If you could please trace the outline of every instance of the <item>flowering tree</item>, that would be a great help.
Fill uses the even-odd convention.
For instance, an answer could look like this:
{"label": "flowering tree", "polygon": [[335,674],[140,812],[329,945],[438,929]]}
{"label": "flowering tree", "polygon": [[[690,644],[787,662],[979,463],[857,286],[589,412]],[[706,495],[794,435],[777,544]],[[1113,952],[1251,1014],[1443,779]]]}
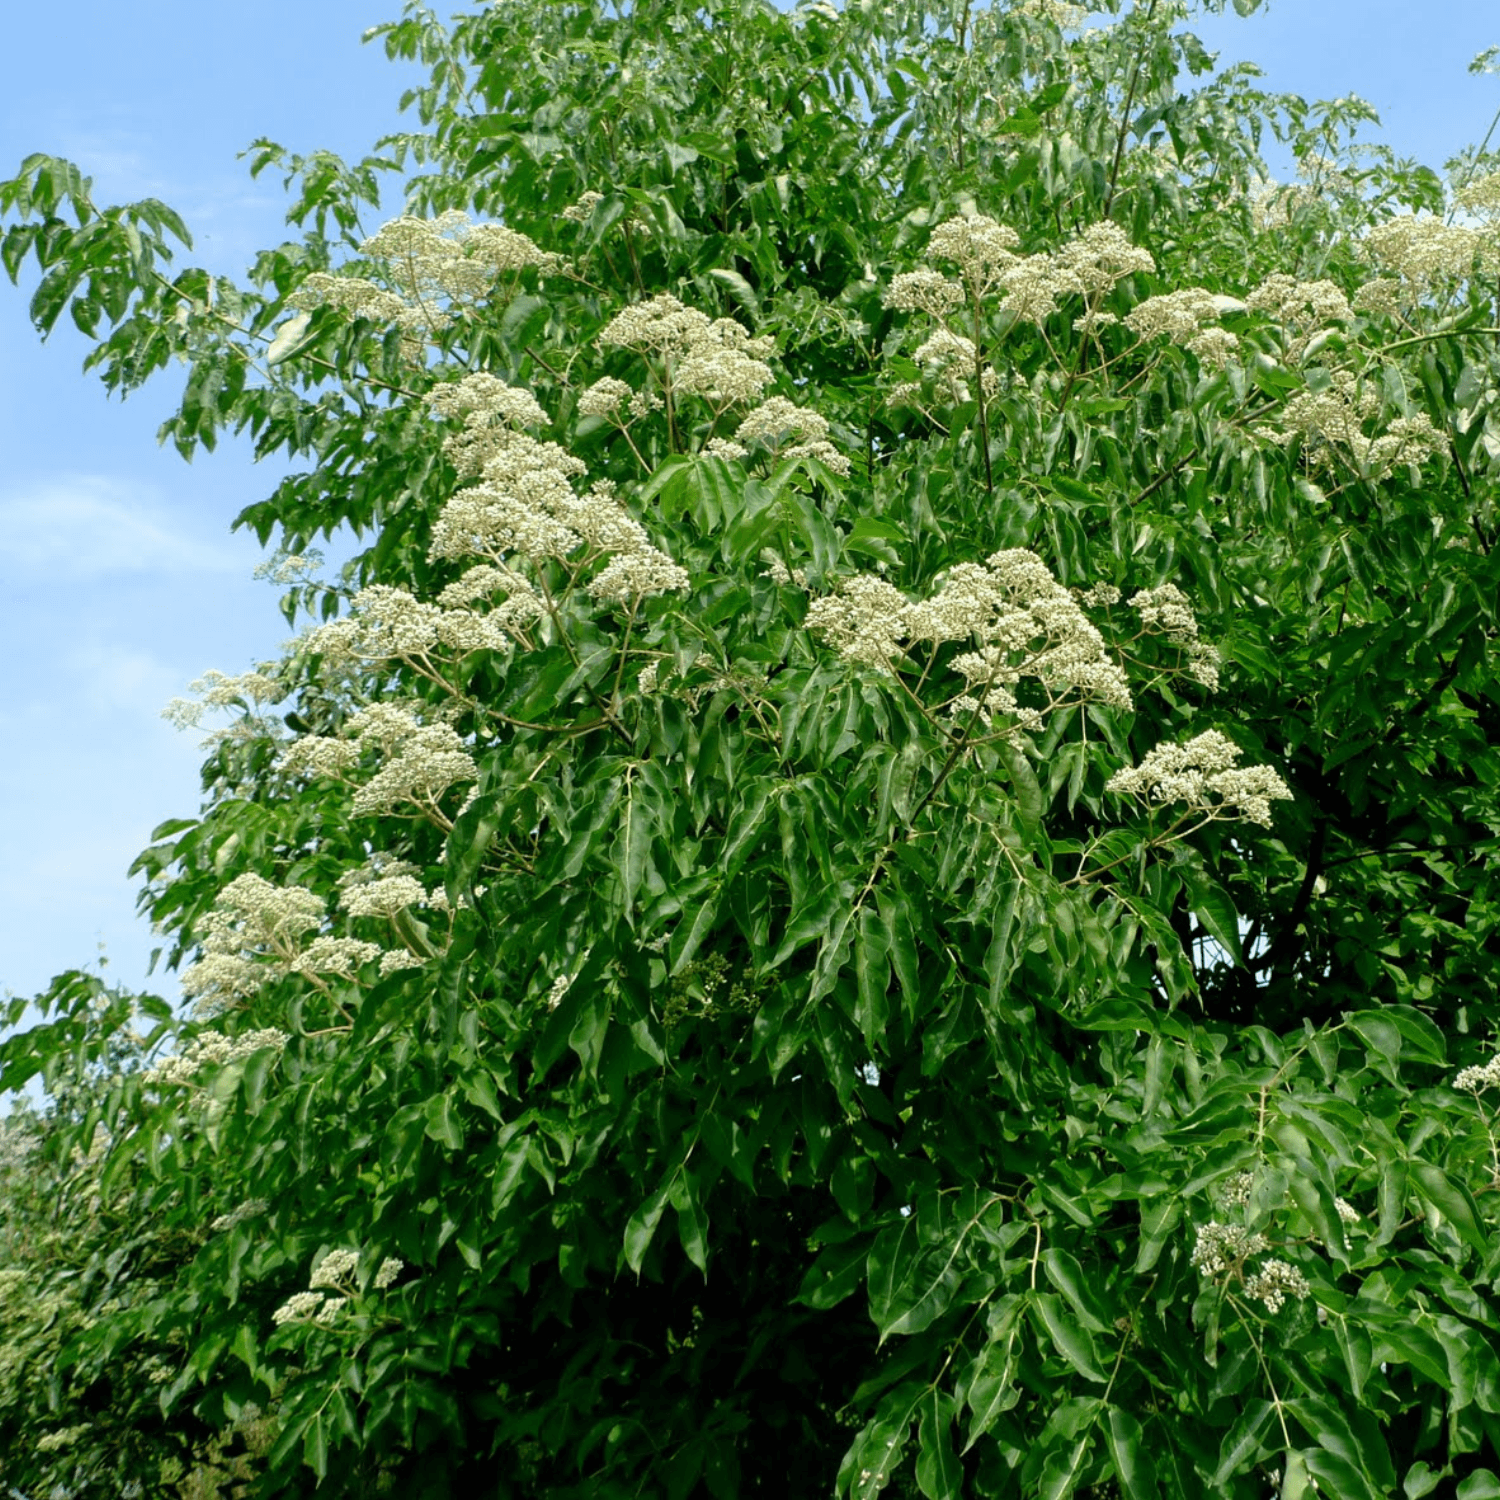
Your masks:
{"label": "flowering tree", "polygon": [[[274,546],[297,639],[249,674],[206,677],[182,719],[216,712],[200,816],[164,824],[138,866],[190,1003],[178,1013],[65,976],[0,1055],[6,1087],[40,1073],[57,1095],[23,1159],[83,1173],[87,1192],[6,1211],[31,1226],[74,1213],[73,1253],[54,1263],[19,1231],[0,1249],[0,1443],[22,1492],[113,1495],[240,1483],[262,1494],[1043,1496],[1500,1495],[1500,1315],[1490,1299],[1496,1264],[1497,685],[1500,177],[1480,152],[1437,175],[1351,144],[1364,107],[1264,97],[1244,69],[1215,76],[1179,2],[805,5],[510,1],[443,25],[418,8],[380,31],[391,54],[429,63],[415,130],[357,166],[258,143],[254,169],[285,172],[299,239],[263,253],[243,286],[169,264],[184,227],[157,202],[101,209],[74,166],[35,156],[0,191],[7,270],[35,258],[37,327],[71,312],[112,390],[185,360],[187,386],[163,433],[189,454],[228,426],[309,465],[240,519]],[[317,580],[312,544],[343,526],[369,543],[340,582]],[[1279,189],[1258,175],[1262,128],[1297,152],[1305,180]],[[381,178],[407,167],[405,213],[371,233]],[[18,1289],[66,1310],[54,1338]]]}

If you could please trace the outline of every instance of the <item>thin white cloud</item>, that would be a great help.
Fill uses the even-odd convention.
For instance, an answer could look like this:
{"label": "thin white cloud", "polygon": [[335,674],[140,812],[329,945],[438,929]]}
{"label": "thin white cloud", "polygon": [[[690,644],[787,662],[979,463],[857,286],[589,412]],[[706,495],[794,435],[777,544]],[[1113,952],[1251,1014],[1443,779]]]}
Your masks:
{"label": "thin white cloud", "polygon": [[123,574],[199,572],[244,573],[247,560],[242,550],[193,536],[185,530],[181,519],[170,514],[147,488],[98,475],[68,475],[40,482],[18,494],[0,495],[0,575],[19,572],[31,582],[82,581]]}

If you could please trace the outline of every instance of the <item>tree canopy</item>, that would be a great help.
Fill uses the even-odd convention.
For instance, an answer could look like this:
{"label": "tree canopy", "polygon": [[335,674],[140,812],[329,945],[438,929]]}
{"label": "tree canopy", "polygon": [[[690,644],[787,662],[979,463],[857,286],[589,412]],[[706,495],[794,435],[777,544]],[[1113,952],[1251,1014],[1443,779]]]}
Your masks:
{"label": "tree canopy", "polygon": [[[1500,159],[1470,150],[1440,175],[1358,141],[1368,107],[1266,95],[1246,66],[1215,73],[1184,0],[821,3],[505,0],[445,23],[416,5],[377,32],[389,53],[427,66],[411,129],[357,164],[256,142],[252,170],[285,177],[292,233],[236,282],[187,266],[188,228],[160,202],[99,206],[79,166],[38,154],[0,187],[1,255],[43,335],[70,316],[111,392],[186,371],[162,435],[189,457],[234,430],[304,466],[239,518],[274,550],[297,639],[251,672],[206,677],[182,720],[214,714],[199,812],[163,823],[137,865],[186,1005],[65,973],[0,1050],[0,1087],[47,1087],[0,1135],[0,1456],[20,1495],[801,1496],[1500,1496],[1500,1146],[1497,1128],[1500,494]],[[317,577],[315,543],[345,530],[365,548],[336,582]],[[1302,164],[1296,184],[1268,182],[1259,147],[1274,137]]]}

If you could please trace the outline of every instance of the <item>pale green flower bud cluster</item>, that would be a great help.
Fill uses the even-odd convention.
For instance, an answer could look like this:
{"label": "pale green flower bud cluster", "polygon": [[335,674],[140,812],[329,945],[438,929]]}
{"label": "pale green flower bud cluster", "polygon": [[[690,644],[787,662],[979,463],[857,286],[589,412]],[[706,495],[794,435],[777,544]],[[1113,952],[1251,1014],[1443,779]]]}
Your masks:
{"label": "pale green flower bud cluster", "polygon": [[1184,743],[1155,746],[1136,767],[1121,769],[1106,784],[1106,790],[1121,796],[1130,796],[1149,804],[1184,803],[1188,815],[1200,815],[1204,821],[1244,820],[1271,827],[1271,800],[1290,800],[1293,795],[1277,772],[1268,766],[1236,768],[1242,750],[1221,733],[1212,729]]}
{"label": "pale green flower bud cluster", "polygon": [[37,1437],[35,1451],[40,1454],[55,1453],[73,1446],[84,1436],[92,1430],[92,1424],[86,1423],[54,1430]]}

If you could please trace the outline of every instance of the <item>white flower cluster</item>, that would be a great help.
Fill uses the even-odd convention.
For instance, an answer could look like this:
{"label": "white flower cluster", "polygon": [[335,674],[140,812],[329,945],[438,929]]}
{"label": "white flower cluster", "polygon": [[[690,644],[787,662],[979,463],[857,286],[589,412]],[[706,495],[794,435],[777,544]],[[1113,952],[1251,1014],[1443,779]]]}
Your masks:
{"label": "white flower cluster", "polygon": [[500,280],[532,265],[544,273],[558,267],[558,257],[539,249],[529,237],[500,224],[473,225],[462,211],[448,211],[432,219],[404,215],[390,222],[361,245],[362,254],[384,265],[388,286],[363,277],[313,272],[288,298],[289,305],[306,311],[325,305],[401,329],[407,357],[419,358],[423,343],[451,323],[449,308],[487,300]]}
{"label": "white flower cluster", "polygon": [[1166,583],[1152,589],[1139,591],[1129,601],[1130,608],[1136,610],[1146,631],[1163,633],[1170,643],[1182,649],[1188,656],[1187,673],[1207,689],[1216,690],[1219,685],[1219,654],[1213,646],[1200,640],[1198,622],[1186,595],[1173,584]]}
{"label": "white flower cluster", "polygon": [[1191,337],[1204,325],[1216,321],[1221,314],[1215,295],[1200,287],[1191,287],[1149,297],[1136,305],[1124,318],[1126,325],[1141,338],[1169,337],[1179,342]]}
{"label": "white flower cluster", "polygon": [[[336,1249],[328,1252],[313,1267],[309,1280],[309,1290],[295,1293],[272,1314],[272,1321],[279,1327],[294,1322],[309,1322],[326,1325],[331,1324],[338,1313],[358,1291],[359,1252],[351,1249]],[[400,1258],[388,1257],[381,1261],[371,1280],[372,1289],[383,1292],[398,1279],[406,1264]],[[333,1291],[336,1295],[324,1296],[323,1291]]]}
{"label": "white flower cluster", "polygon": [[354,784],[352,775],[368,751],[376,752],[378,764],[373,776],[357,786],[352,808],[356,814],[389,813],[410,805],[424,814],[437,813],[441,797],[454,785],[478,779],[478,768],[460,736],[449,724],[421,722],[410,710],[394,703],[375,703],[350,718],[340,737],[306,736],[294,742],[281,756],[280,767],[287,774],[321,776]]}
{"label": "white flower cluster", "polygon": [[[877,575],[856,575],[841,581],[838,594],[813,600],[805,622],[849,661],[887,671],[904,650],[903,643],[973,642],[977,648],[954,657],[951,666],[966,679],[967,692],[955,707],[961,712],[1008,715],[1020,728],[1037,728],[1039,715],[1019,707],[1012,691],[1026,677],[1043,683],[1050,692],[1076,690],[1073,702],[1090,700],[1128,709],[1131,699],[1124,671],[1108,656],[1102,636],[1085,615],[1076,597],[1060,584],[1036,554],[1018,549],[994,553],[984,564],[959,564],[947,571],[931,598],[914,602]],[[1054,697],[1047,707],[1059,707],[1062,700]]]}
{"label": "white flower cluster", "polygon": [[829,440],[829,425],[822,416],[806,408],[802,408],[783,397],[772,397],[747,415],[741,422],[735,434],[735,443],[747,449],[751,444],[759,443],[780,459],[804,457],[813,458],[835,473],[846,476],[850,471],[849,461]]}
{"label": "white flower cluster", "polygon": [[1341,1197],[1335,1197],[1335,1209],[1342,1223],[1346,1225],[1353,1225],[1361,1222],[1362,1216],[1353,1206]]}
{"label": "white flower cluster", "polygon": [[662,294],[624,308],[603,328],[599,342],[663,360],[663,374],[677,393],[702,395],[719,409],[756,400],[775,377],[765,359],[775,351],[774,339],[753,336],[733,318],[709,319],[704,313],[686,306],[669,294]]}
{"label": "white flower cluster", "polygon": [[1455,1076],[1452,1087],[1467,1090],[1477,1093],[1488,1087],[1500,1085],[1500,1053],[1482,1065],[1472,1065],[1464,1068]]}
{"label": "white flower cluster", "polygon": [[1215,1196],[1223,1207],[1230,1208],[1247,1206],[1256,1175],[1250,1171],[1242,1171],[1230,1175],[1217,1188]]}
{"label": "white flower cluster", "polygon": [[1375,316],[1395,316],[1410,299],[1408,289],[1399,278],[1379,277],[1365,283],[1357,289],[1352,304],[1354,310]]}
{"label": "white flower cluster", "polygon": [[[302,886],[276,886],[255,874],[238,876],[219,893],[213,909],[198,926],[201,957],[183,973],[183,994],[196,1000],[200,1010],[212,1012],[253,994],[264,984],[291,974],[350,977],[364,965],[381,957],[382,949],[374,943],[324,933],[306,939],[322,926],[327,912],[323,900]],[[414,781],[413,767],[396,758],[395,774]],[[296,769],[298,752],[311,741],[297,741],[286,753]],[[388,765],[355,798],[357,810],[361,799],[390,769]],[[340,741],[323,742],[312,739],[312,744],[329,743],[345,749],[354,748]]]}
{"label": "white flower cluster", "polygon": [[513,644],[506,628],[522,629],[541,614],[544,606],[530,585],[513,573],[504,583],[511,591],[500,607],[480,614],[469,608],[447,609],[420,601],[405,590],[386,585],[370,585],[352,599],[349,614],[308,632],[301,643],[306,651],[322,658],[325,667],[334,668],[368,662],[400,660],[435,671],[440,663],[477,651],[504,652]]}
{"label": "white flower cluster", "polygon": [[[287,1033],[275,1028],[252,1030],[233,1037],[217,1032],[201,1033],[184,1051],[161,1060],[143,1073],[143,1082],[161,1087],[193,1084],[201,1070],[207,1066],[226,1066],[262,1050],[282,1051],[289,1040]],[[248,1217],[252,1205],[245,1205],[243,1216]],[[223,1216],[232,1223],[240,1221],[232,1216]]]}
{"label": "white flower cluster", "polygon": [[357,1251],[346,1249],[337,1249],[329,1252],[314,1266],[309,1282],[309,1289],[330,1288],[337,1289],[346,1287],[351,1281],[358,1269],[359,1255]]}
{"label": "white flower cluster", "polygon": [[1493,270],[1500,256],[1491,227],[1481,229],[1448,224],[1432,215],[1397,215],[1371,228],[1364,242],[1376,261],[1417,289],[1431,289],[1435,284],[1467,278],[1476,269]]}
{"label": "white flower cluster", "polygon": [[625,381],[612,377],[603,377],[584,390],[578,398],[577,411],[580,416],[607,416],[613,414],[632,394],[632,389]]}
{"label": "white flower cluster", "polygon": [[1255,435],[1263,440],[1285,443],[1302,436],[1311,460],[1329,462],[1335,449],[1344,449],[1358,468],[1374,480],[1385,476],[1401,464],[1419,466],[1448,447],[1446,438],[1423,413],[1394,419],[1383,434],[1370,438],[1363,427],[1380,414],[1381,396],[1372,384],[1363,385],[1351,371],[1334,371],[1327,386],[1319,391],[1300,391],[1288,400],[1280,416],[1280,428],[1258,428]]}
{"label": "white flower cluster", "polygon": [[[581,497],[573,490],[572,479],[585,472],[585,465],[557,445],[539,441],[507,424],[529,412],[514,398],[526,395],[503,386],[477,387],[470,376],[458,384],[446,412],[466,412],[464,430],[447,438],[444,448],[461,474],[478,477],[479,482],[456,493],[444,506],[433,528],[431,559],[485,558],[491,566],[486,572],[468,571],[465,600],[479,597],[478,580],[507,594],[506,603],[481,621],[464,610],[449,617],[414,600],[402,606],[408,629],[424,633],[464,651],[504,638],[505,629],[515,630],[543,611],[533,587],[506,563],[512,553],[532,562],[568,558],[581,547],[587,548],[578,565],[608,559],[588,590],[595,599],[613,602],[689,587],[689,575],[649,541],[645,529],[623,507],[610,484],[600,481]],[[381,595],[389,610],[400,590]],[[444,603],[465,602],[445,591]]]}
{"label": "white flower cluster", "polygon": [[1197,1228],[1194,1247],[1189,1263],[1207,1277],[1218,1277],[1238,1269],[1246,1259],[1269,1249],[1269,1242],[1263,1234],[1250,1231],[1241,1226],[1212,1221]]}
{"label": "white flower cluster", "polygon": [[414,875],[414,867],[401,862],[373,862],[345,873],[338,882],[340,888],[339,905],[353,917],[373,917],[391,919],[413,906],[433,905],[432,895]]}
{"label": "white flower cluster", "polygon": [[545,1002],[547,1010],[551,1011],[557,1009],[571,986],[574,976],[567,974],[562,974],[555,979],[549,989]]}
{"label": "white flower cluster", "polygon": [[332,1324],[337,1314],[346,1304],[348,1299],[342,1296],[326,1296],[314,1291],[297,1292],[273,1312],[272,1321],[278,1328],[297,1321],[325,1325]]}
{"label": "white flower cluster", "polygon": [[1325,325],[1332,322],[1348,321],[1352,315],[1350,304],[1341,289],[1326,278],[1306,283],[1286,273],[1274,273],[1246,297],[1245,304],[1249,309],[1264,312],[1284,323]]}
{"label": "white flower cluster", "polygon": [[1089,11],[1086,5],[1073,3],[1069,0],[1015,0],[1012,13],[1052,23],[1064,30],[1078,29],[1088,20]]}
{"label": "white flower cluster", "polygon": [[[896,277],[884,300],[895,310],[924,312],[944,325],[962,301],[976,303],[1001,292],[1001,307],[1021,321],[1042,324],[1067,296],[1084,296],[1094,305],[1120,281],[1133,274],[1153,272],[1156,264],[1148,252],[1134,245],[1118,225],[1108,220],[1095,223],[1055,250],[1022,257],[1014,252],[1020,241],[1014,230],[982,215],[964,215],[946,221],[935,228],[929,242],[929,253],[958,267],[960,282],[953,281],[926,267]],[[941,355],[952,361],[962,352],[959,345],[943,350],[929,341],[928,362],[935,362]],[[969,344],[967,364],[974,368],[973,344]]]}
{"label": "white flower cluster", "polygon": [[1189,814],[1201,814],[1206,821],[1241,819],[1271,827],[1271,800],[1290,800],[1293,795],[1277,772],[1268,766],[1234,767],[1243,752],[1219,731],[1210,730],[1184,743],[1158,745],[1137,766],[1119,770],[1106,784],[1106,790],[1122,796],[1133,796],[1146,803],[1185,803]]}
{"label": "white flower cluster", "polygon": [[232,1210],[215,1218],[210,1224],[210,1232],[220,1234],[268,1211],[269,1205],[266,1200],[256,1198],[247,1200]]}
{"label": "white flower cluster", "polygon": [[593,189],[584,192],[576,202],[561,210],[561,217],[565,220],[581,224],[589,221],[598,203],[604,201],[604,195]]}
{"label": "white flower cluster", "polygon": [[1287,1296],[1302,1297],[1310,1293],[1310,1285],[1303,1273],[1286,1262],[1278,1259],[1271,1259],[1264,1262],[1256,1273],[1245,1279],[1244,1288],[1248,1296],[1262,1302],[1268,1312],[1274,1314],[1280,1311]]}
{"label": "white flower cluster", "polygon": [[254,709],[281,701],[287,695],[288,687],[264,666],[233,677],[212,669],[190,684],[189,691],[197,695],[195,699],[174,698],[163,711],[163,716],[179,728],[198,727],[205,710],[225,707]]}

